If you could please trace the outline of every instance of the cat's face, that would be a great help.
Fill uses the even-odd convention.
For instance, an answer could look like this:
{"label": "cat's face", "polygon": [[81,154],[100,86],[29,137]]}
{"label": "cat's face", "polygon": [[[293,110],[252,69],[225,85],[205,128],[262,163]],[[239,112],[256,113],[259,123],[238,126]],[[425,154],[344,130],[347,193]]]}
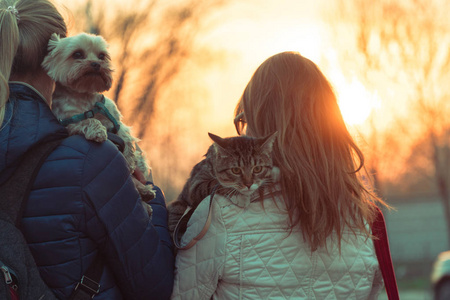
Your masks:
{"label": "cat's face", "polygon": [[259,187],[272,180],[272,170],[273,166],[272,159],[272,149],[277,133],[275,133],[264,138],[254,138],[246,136],[241,136],[229,138],[222,138],[212,134],[209,134],[214,143],[214,152],[213,165],[216,178],[223,187],[231,189],[245,196],[249,196],[255,192]]}

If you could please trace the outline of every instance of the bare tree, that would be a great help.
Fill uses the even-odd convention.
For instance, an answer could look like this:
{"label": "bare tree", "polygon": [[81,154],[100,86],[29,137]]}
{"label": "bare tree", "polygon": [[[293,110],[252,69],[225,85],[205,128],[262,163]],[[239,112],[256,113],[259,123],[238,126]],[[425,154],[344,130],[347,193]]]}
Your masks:
{"label": "bare tree", "polygon": [[[116,68],[115,83],[113,87],[112,97],[122,110],[124,100],[129,108],[130,103],[135,107],[125,116],[137,130],[137,134],[141,137],[145,136],[148,127],[141,124],[147,124],[154,112],[155,104],[161,91],[178,74],[184,63],[192,53],[194,39],[202,27],[201,20],[210,12],[225,4],[226,0],[197,1],[193,0],[179,1],[172,5],[160,0],[133,1],[133,5],[126,6],[120,5],[106,5],[107,1],[101,0],[94,1],[88,0],[77,9],[77,29],[104,36],[110,44],[115,46],[114,64]],[[108,15],[104,12],[109,6]]]}
{"label": "bare tree", "polygon": [[358,130],[359,139],[361,140],[358,144],[363,148],[365,157],[365,164],[368,174],[367,174],[371,179],[371,185],[374,191],[382,198],[386,197],[389,191],[384,185],[387,180],[391,181],[396,179],[395,173],[401,170],[402,155],[401,150],[402,145],[397,137],[399,133],[405,131],[402,125],[397,119],[392,126],[396,127],[396,130],[386,131],[377,127],[379,117],[376,113],[372,113],[368,118],[366,126],[363,130]]}
{"label": "bare tree", "polygon": [[[118,2],[102,0],[86,0],[82,3],[73,3],[74,25],[73,31],[86,31],[103,36],[109,42],[115,69],[113,86],[109,93],[110,98],[115,100],[124,117],[126,123],[133,126],[134,133],[141,137],[143,146],[150,145],[166,155],[157,161],[151,162],[153,168],[157,170],[158,183],[163,182],[167,198],[175,198],[180,179],[188,170],[184,170],[179,161],[189,161],[188,155],[178,150],[180,136],[189,130],[172,120],[178,111],[183,109],[183,100],[175,96],[167,97],[167,92],[187,63],[198,58],[194,57],[203,54],[202,64],[211,56],[204,53],[208,50],[195,48],[195,40],[199,33],[221,20],[210,20],[210,15],[232,0],[184,0],[175,2],[160,0],[130,0],[128,5],[123,5],[123,1]],[[154,113],[163,96],[165,100],[173,101],[164,112],[164,118]],[[158,139],[153,138],[156,130]],[[146,142],[152,139],[152,143]]]}
{"label": "bare tree", "polygon": [[[376,1],[354,0],[340,0],[334,9],[334,15],[340,17],[338,25],[335,19],[328,18],[335,26],[346,30],[345,35],[337,35],[338,37],[351,36],[352,49],[347,48],[339,54],[347,69],[358,70],[367,86],[374,86],[376,78],[383,77],[407,91],[404,95],[408,100],[408,105],[401,108],[409,111],[407,124],[410,142],[417,145],[425,145],[417,141],[424,138],[428,147],[422,148],[425,152],[438,193],[442,201],[448,228],[448,239],[450,247],[450,177],[449,169],[450,125],[450,87],[448,83],[450,79],[450,20],[446,13],[450,7],[448,1],[436,0],[432,1],[424,0],[395,1],[385,0]],[[382,140],[383,136],[377,135],[374,140]],[[378,90],[384,87],[378,84]],[[390,101],[399,101],[393,97]]]}

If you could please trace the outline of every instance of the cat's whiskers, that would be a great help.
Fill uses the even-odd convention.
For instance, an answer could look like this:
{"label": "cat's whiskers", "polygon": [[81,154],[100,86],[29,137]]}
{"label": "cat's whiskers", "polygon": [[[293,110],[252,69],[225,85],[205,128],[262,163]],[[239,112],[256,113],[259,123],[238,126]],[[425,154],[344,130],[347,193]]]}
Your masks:
{"label": "cat's whiskers", "polygon": [[238,191],[234,189],[228,189],[225,195],[225,197],[229,198],[229,199],[239,193],[238,192]]}

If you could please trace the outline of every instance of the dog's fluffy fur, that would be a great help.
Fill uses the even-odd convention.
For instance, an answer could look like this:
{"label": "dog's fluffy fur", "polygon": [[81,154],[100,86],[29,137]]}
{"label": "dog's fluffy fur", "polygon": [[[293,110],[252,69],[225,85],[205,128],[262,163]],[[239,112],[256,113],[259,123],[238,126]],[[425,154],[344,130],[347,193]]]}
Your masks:
{"label": "dog's fluffy fur", "polygon": [[[53,94],[52,111],[59,119],[65,119],[90,110],[94,108],[95,103],[100,101],[102,97],[101,93],[110,89],[112,84],[112,74],[111,59],[107,49],[107,42],[100,36],[83,33],[70,37],[60,39],[58,35],[53,34],[48,45],[48,54],[43,61],[42,65],[52,79],[56,81],[56,87]],[[150,169],[141,150],[135,146],[139,139],[133,136],[129,127],[122,123],[122,116],[113,100],[105,97],[106,107],[120,125],[120,129],[117,134],[125,141],[124,155],[131,173],[137,168],[147,177]],[[67,126],[69,134],[82,134],[89,140],[103,143],[107,138],[107,129],[113,127],[113,123],[102,114],[96,114],[94,118],[90,118]],[[155,193],[151,186],[144,185],[133,177],[134,182],[143,199],[147,200],[155,197]]]}

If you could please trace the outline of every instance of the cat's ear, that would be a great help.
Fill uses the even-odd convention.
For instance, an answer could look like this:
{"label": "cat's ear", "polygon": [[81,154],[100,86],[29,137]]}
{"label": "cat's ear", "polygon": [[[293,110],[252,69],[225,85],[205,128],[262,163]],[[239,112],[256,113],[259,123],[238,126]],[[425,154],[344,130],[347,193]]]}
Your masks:
{"label": "cat's ear", "polygon": [[272,151],[275,140],[278,135],[278,131],[275,132],[262,139],[262,142],[260,148],[262,152],[266,152],[270,153]]}
{"label": "cat's ear", "polygon": [[225,149],[227,144],[225,139],[222,138],[218,136],[211,133],[208,133],[208,134],[213,141],[219,146],[224,149]]}

